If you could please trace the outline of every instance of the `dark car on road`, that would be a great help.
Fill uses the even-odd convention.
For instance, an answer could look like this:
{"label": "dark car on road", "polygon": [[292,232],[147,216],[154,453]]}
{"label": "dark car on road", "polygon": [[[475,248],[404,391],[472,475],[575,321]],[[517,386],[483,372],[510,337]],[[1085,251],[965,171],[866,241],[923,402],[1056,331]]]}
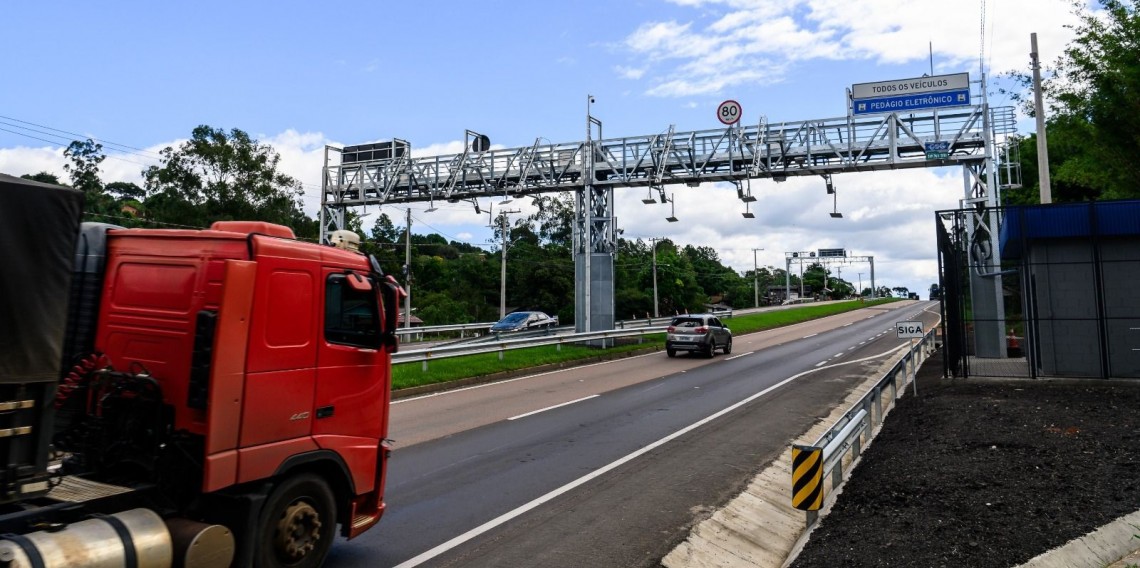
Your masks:
{"label": "dark car on road", "polygon": [[669,357],[675,357],[678,351],[688,351],[702,354],[707,357],[712,357],[717,349],[722,349],[725,354],[731,353],[732,344],[732,333],[716,316],[709,314],[694,314],[675,317],[667,328],[666,345],[666,352]]}
{"label": "dark car on road", "polygon": [[541,311],[520,311],[508,314],[501,320],[492,325],[490,329],[491,333],[526,331],[542,329],[549,329],[558,326],[558,320],[556,316],[552,317]]}

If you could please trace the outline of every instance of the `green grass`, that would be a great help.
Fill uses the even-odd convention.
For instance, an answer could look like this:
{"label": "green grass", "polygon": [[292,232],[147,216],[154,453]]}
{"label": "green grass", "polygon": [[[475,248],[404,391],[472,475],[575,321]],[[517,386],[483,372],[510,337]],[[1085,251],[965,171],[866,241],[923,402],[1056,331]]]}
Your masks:
{"label": "green grass", "polygon": [[[421,362],[400,363],[393,366],[393,386],[394,390],[482,376],[557,363],[595,358],[617,353],[663,347],[664,334],[653,334],[641,337],[641,343],[625,343],[605,349],[573,345],[563,345],[560,351],[554,345],[504,351],[500,361],[498,352],[433,360],[428,362],[428,369],[423,371]],[[899,300],[889,298],[864,302],[853,301],[822,305],[805,305],[784,310],[739,316],[723,320],[736,336],[788,325]]]}

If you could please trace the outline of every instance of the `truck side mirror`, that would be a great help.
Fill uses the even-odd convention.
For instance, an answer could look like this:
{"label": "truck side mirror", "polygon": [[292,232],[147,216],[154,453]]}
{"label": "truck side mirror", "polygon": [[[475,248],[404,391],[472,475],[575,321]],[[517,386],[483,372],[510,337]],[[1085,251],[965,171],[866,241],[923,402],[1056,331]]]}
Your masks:
{"label": "truck side mirror", "polygon": [[352,289],[359,292],[367,292],[372,290],[372,285],[370,280],[357,273],[349,272],[346,275],[346,279]]}

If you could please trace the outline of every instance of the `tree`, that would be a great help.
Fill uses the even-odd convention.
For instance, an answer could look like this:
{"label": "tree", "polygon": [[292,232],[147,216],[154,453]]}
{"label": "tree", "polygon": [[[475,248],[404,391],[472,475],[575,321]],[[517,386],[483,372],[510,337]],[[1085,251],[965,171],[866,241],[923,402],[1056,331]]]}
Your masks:
{"label": "tree", "polygon": [[102,146],[89,138],[82,142],[73,140],[64,152],[64,156],[71,160],[71,164],[65,164],[64,168],[69,174],[74,188],[82,190],[87,194],[88,199],[101,195],[103,191],[103,185],[99,177],[99,165],[105,158],[102,152]]}
{"label": "tree", "polygon": [[304,194],[300,182],[278,170],[280,158],[271,146],[254,141],[241,129],[223,130],[203,125],[194,129],[190,139],[177,148],[167,147],[161,151],[161,166],[152,166],[143,172],[147,194],[147,209],[156,219],[166,222],[205,227],[216,220],[259,220],[290,226],[300,235],[315,232],[315,223],[302,212],[300,198]]}
{"label": "tree", "polygon": [[36,174],[26,174],[21,176],[21,178],[44,183],[48,183],[56,185],[62,185],[57,176],[45,171],[43,171]]}
{"label": "tree", "polygon": [[909,290],[907,287],[899,286],[891,289],[896,293],[897,297],[905,298],[909,297]]}
{"label": "tree", "polygon": [[[1058,60],[1043,85],[1050,109],[1047,126],[1051,180],[1055,202],[1140,197],[1140,185],[1134,181],[1140,177],[1140,81],[1140,23],[1135,0],[1101,0],[1103,11],[1094,13],[1079,7],[1077,35]],[[1037,201],[1039,183],[1036,168],[1036,137],[1028,137],[1019,141],[1023,165],[1024,190],[1012,193],[1006,203],[1033,203]],[[1030,115],[1036,114],[1029,91],[1032,84],[1029,73],[1014,73],[1014,77],[1022,91],[1012,93]]]}
{"label": "tree", "polygon": [[387,214],[382,212],[376,217],[371,230],[371,238],[378,243],[389,244],[396,243],[402,234],[401,230],[396,228],[391,219]]}
{"label": "tree", "polygon": [[145,199],[145,190],[136,184],[129,182],[112,182],[104,186],[104,191],[109,194],[121,200],[131,200],[139,202]]}

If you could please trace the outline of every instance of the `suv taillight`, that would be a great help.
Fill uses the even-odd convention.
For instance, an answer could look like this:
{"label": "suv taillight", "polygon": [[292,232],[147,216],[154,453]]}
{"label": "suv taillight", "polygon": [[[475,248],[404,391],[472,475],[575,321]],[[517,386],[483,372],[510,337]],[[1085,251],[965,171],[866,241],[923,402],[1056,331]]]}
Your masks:
{"label": "suv taillight", "polygon": [[694,331],[694,333],[701,334],[709,332],[709,328],[705,326],[700,326],[702,327],[697,327]]}
{"label": "suv taillight", "polygon": [[675,332],[675,327],[671,325],[667,327],[667,333],[671,333]]}

